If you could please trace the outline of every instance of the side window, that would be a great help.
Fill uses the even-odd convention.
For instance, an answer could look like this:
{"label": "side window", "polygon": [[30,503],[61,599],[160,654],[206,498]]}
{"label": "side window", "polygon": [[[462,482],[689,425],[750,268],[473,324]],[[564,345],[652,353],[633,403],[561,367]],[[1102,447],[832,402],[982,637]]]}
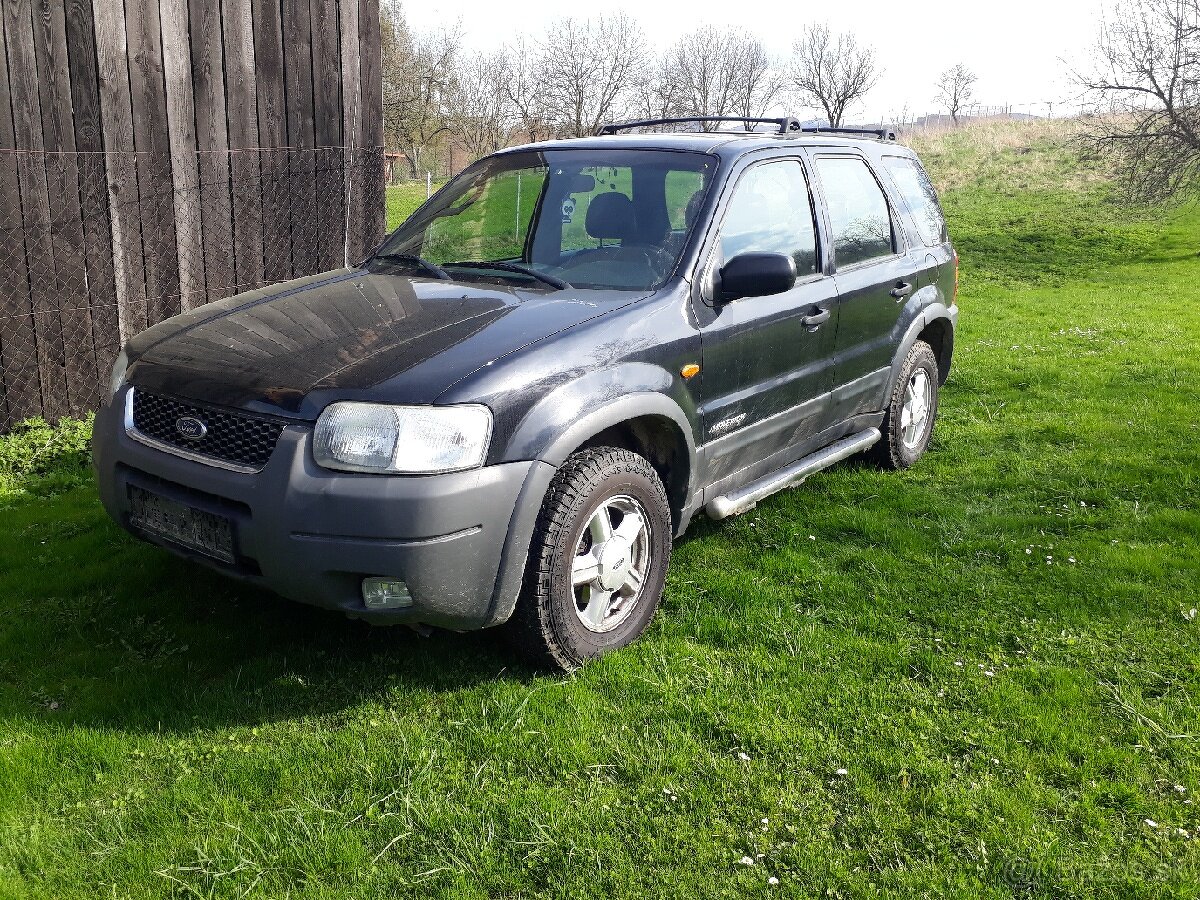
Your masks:
{"label": "side window", "polygon": [[818,265],[812,205],[803,168],[797,160],[786,160],[758,165],[748,170],[738,183],[721,227],[721,249],[725,262],[745,252],[775,252],[793,256],[799,277],[818,271]]}
{"label": "side window", "polygon": [[944,243],[948,238],[945,223],[935,190],[926,173],[916,160],[903,157],[884,157],[884,163],[914,217],[919,236],[926,246],[934,246]]}
{"label": "side window", "polygon": [[892,226],[888,204],[880,186],[864,161],[853,157],[823,157],[816,160],[829,212],[836,264],[839,269],[874,259],[891,255],[895,252]]}

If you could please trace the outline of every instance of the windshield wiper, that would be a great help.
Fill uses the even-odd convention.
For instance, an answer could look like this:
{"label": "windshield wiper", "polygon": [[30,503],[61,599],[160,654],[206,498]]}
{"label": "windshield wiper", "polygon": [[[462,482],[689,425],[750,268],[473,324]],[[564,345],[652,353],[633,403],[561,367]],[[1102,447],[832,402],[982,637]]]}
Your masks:
{"label": "windshield wiper", "polygon": [[448,266],[475,269],[491,269],[522,274],[559,290],[570,289],[573,285],[556,277],[542,273],[530,267],[509,262],[495,261],[488,262],[482,261],[462,261],[445,264]]}
{"label": "windshield wiper", "polygon": [[377,255],[373,259],[391,262],[409,263],[414,265],[441,280],[453,280],[452,276],[441,267],[419,256],[411,254],[385,253]]}

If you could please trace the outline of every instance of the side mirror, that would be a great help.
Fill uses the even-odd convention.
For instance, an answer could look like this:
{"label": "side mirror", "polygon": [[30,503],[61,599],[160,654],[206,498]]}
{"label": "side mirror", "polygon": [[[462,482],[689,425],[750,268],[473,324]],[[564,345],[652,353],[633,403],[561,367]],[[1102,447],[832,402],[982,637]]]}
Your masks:
{"label": "side mirror", "polygon": [[794,260],[789,256],[780,253],[762,252],[748,252],[736,256],[720,270],[721,282],[721,300],[730,301],[745,297],[775,295],[789,290],[796,284],[797,274]]}

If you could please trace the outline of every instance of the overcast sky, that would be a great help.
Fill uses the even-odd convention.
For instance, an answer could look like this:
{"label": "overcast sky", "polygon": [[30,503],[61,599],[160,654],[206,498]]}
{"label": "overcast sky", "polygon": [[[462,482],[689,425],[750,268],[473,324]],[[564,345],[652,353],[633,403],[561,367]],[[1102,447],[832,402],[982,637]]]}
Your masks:
{"label": "overcast sky", "polygon": [[904,108],[919,114],[936,111],[934,82],[939,72],[960,61],[977,73],[976,100],[986,105],[1060,103],[1075,95],[1060,59],[1079,60],[1094,41],[1104,0],[1010,0],[996,3],[916,2],[909,0],[850,0],[805,4],[752,0],[689,0],[685,3],[614,0],[600,4],[567,5],[558,0],[485,0],[436,0],[432,3],[402,3],[411,26],[417,29],[439,28],[461,20],[465,45],[476,49],[501,44],[522,32],[537,33],[555,19],[569,14],[582,18],[620,9],[637,19],[654,45],[667,46],[683,33],[701,25],[739,25],[755,32],[774,54],[786,55],[794,37],[808,22],[826,20],[834,30],[847,30],[876,48],[886,73],[857,114],[860,119],[891,117]]}

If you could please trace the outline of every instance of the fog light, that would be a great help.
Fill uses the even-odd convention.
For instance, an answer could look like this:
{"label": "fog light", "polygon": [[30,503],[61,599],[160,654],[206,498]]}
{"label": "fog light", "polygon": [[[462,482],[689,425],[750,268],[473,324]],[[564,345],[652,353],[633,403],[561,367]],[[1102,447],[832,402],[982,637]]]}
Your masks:
{"label": "fog light", "polygon": [[372,609],[405,608],[413,605],[413,600],[405,583],[399,579],[379,578],[365,578],[362,583],[362,595],[365,606]]}

